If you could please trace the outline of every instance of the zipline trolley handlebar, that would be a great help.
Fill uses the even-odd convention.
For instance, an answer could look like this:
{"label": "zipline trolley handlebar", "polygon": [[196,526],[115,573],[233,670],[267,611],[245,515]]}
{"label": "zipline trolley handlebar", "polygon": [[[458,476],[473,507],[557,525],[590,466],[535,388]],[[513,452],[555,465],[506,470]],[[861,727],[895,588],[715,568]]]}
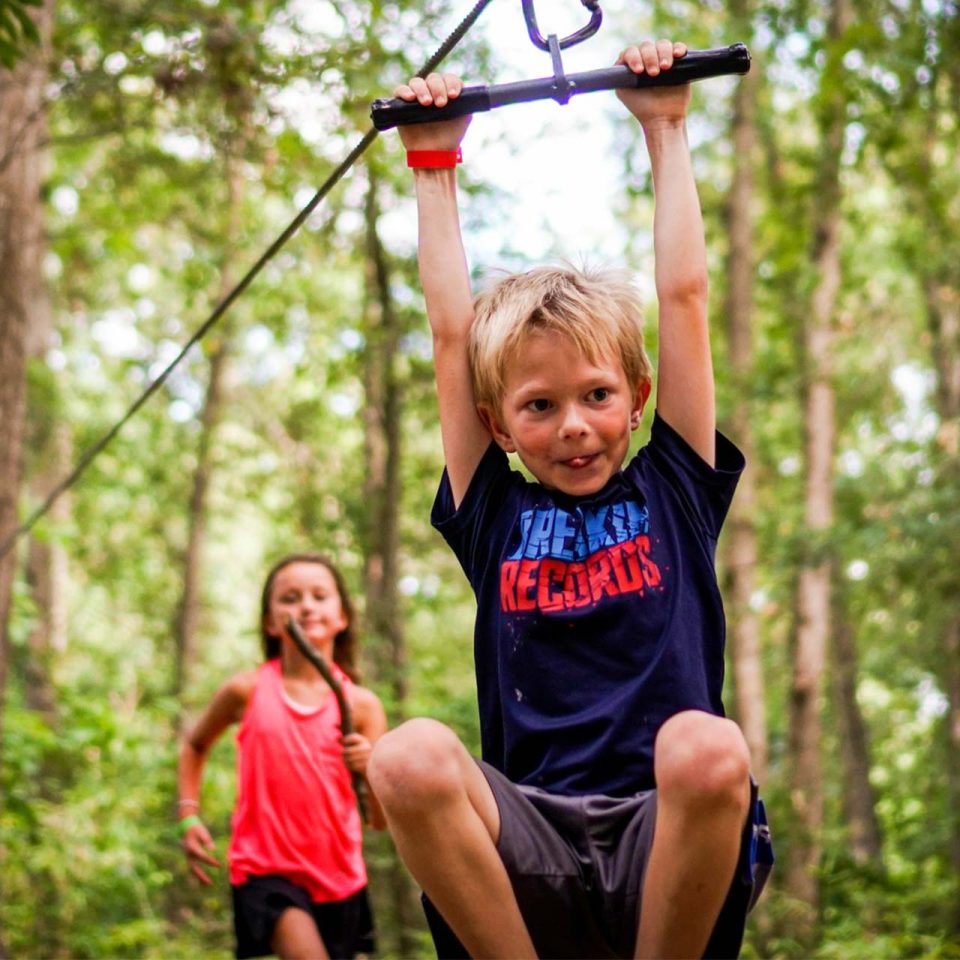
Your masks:
{"label": "zipline trolley handlebar", "polygon": [[374,100],[370,114],[374,125],[380,132],[397,126],[450,119],[513,104],[553,98],[563,105],[574,95],[603,90],[678,85],[693,81],[725,75],[744,75],[750,70],[750,54],[744,43],[736,43],[727,47],[703,50],[691,50],[682,58],[674,60],[672,68],[655,76],[634,73],[629,67],[622,65],[586,72],[564,74],[559,63],[559,42],[551,35],[551,51],[554,61],[554,76],[502,84],[466,86],[456,100],[451,100],[443,107],[427,106],[397,98]]}

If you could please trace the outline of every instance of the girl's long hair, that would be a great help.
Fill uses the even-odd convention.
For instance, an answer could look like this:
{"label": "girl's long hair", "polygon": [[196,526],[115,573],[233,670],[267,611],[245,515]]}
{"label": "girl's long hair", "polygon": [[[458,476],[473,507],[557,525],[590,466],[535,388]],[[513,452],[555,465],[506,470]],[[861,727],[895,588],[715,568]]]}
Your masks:
{"label": "girl's long hair", "polygon": [[288,565],[299,562],[319,564],[326,568],[334,579],[347,622],[347,626],[334,637],[333,660],[353,682],[359,683],[361,678],[356,662],[358,642],[356,613],[342,574],[328,557],[321,553],[291,553],[275,563],[267,575],[262,592],[260,628],[265,661],[279,657],[281,650],[280,638],[267,632],[266,623],[270,608],[271,593],[277,574]]}

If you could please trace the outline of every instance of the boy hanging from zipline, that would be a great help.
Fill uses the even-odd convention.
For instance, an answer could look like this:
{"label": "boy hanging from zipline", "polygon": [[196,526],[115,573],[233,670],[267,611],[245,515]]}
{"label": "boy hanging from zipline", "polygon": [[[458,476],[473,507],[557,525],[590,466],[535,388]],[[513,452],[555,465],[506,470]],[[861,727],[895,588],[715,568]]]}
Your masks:
{"label": "boy hanging from zipline", "polygon": [[[763,886],[757,853],[768,837],[743,734],[724,714],[721,699],[725,622],[714,566],[716,541],[745,461],[734,445],[715,430],[714,384],[707,321],[707,273],[704,232],[684,123],[691,89],[688,84],[617,92],[642,127],[651,164],[656,204],[653,228],[659,313],[659,382],[650,442],[623,468],[632,430],[637,429],[653,383],[635,287],[621,274],[546,267],[507,277],[473,299],[459,226],[455,169],[469,117],[401,127],[418,203],[420,272],[432,334],[445,468],[431,518],[462,564],[478,600],[475,646],[483,760],[475,762],[450,728],[429,719],[411,720],[377,742],[367,771],[403,860],[423,888],[440,956],[509,957],[681,957],[738,955],[747,911]],[[661,40],[628,47],[618,60],[637,74],[667,72],[686,52],[685,45]],[[457,76],[433,74],[398,88],[397,97],[441,108],[463,90]],[[516,453],[537,482],[529,482],[509,467],[507,453]]]}

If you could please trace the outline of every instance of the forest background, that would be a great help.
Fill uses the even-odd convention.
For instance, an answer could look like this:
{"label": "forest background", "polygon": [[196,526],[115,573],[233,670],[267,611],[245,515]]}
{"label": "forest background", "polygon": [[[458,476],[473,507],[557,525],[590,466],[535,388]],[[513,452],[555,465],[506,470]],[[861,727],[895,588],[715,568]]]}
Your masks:
{"label": "forest background", "polygon": [[[719,567],[729,615],[727,705],[746,733],[771,816],[779,860],[772,885],[748,927],[745,957],[960,957],[960,308],[960,14],[955,0],[673,0],[642,5],[610,1],[600,39],[570,52],[577,69],[605,66],[629,40],[674,35],[698,49],[744,40],[754,55],[749,75],[698,84],[689,122],[709,240],[713,332],[722,424],[750,460],[720,545]],[[176,739],[224,677],[259,660],[256,599],[267,564],[290,549],[320,548],[336,557],[362,603],[365,677],[386,701],[393,724],[413,714],[437,717],[478,748],[471,642],[473,601],[460,570],[427,521],[441,465],[427,327],[416,278],[410,181],[396,135],[383,136],[53,507],[0,558],[0,957],[229,957],[232,945],[227,883],[205,891],[188,882],[174,825]],[[445,1],[107,0],[1,0],[0,12],[0,540],[2,544],[141,395],[367,129],[369,101],[412,73],[467,10]],[[655,330],[650,238],[652,190],[639,136],[610,93],[492,113],[474,121],[462,170],[471,261],[479,276],[552,257],[627,265],[638,274]],[[384,834],[366,842],[383,957],[432,956],[414,891]],[[523,61],[520,4],[497,0],[448,63],[471,80],[511,80],[549,73],[548,60]],[[213,753],[203,812],[223,850],[233,797],[233,744],[228,736]],[[543,28],[563,32],[584,13],[573,1],[540,10]]]}

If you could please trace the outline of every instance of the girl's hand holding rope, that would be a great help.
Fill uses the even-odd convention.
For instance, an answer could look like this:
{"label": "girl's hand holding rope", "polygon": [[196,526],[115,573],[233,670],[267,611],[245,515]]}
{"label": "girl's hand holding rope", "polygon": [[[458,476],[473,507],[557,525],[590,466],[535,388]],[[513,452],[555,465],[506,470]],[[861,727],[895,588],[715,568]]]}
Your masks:
{"label": "girl's hand holding rope", "polygon": [[366,737],[356,731],[342,737],[344,763],[351,772],[365,775],[367,766],[372,749],[372,745]]}

